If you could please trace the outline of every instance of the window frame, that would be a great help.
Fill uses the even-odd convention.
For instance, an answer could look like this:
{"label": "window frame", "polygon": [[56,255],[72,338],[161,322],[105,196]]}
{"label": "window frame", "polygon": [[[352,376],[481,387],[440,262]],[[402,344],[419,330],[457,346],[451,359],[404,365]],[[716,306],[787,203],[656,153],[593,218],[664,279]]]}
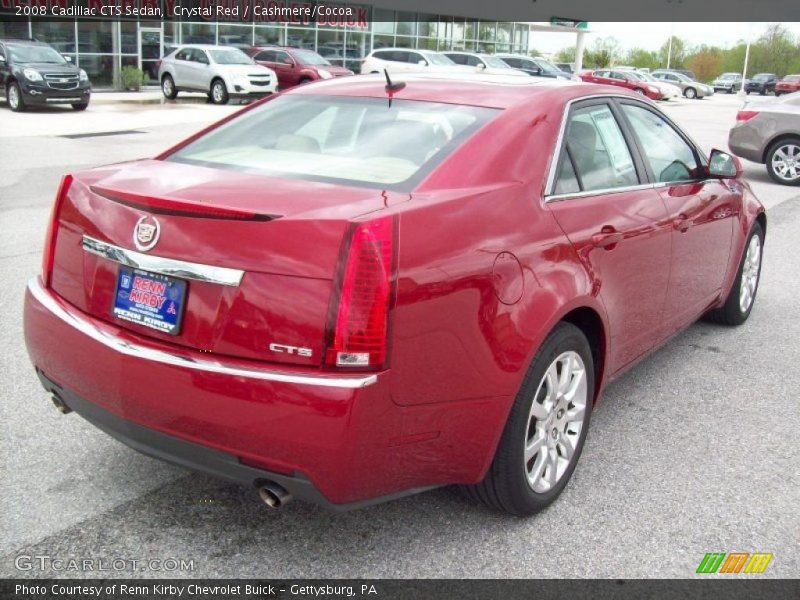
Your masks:
{"label": "window frame", "polygon": [[[694,180],[685,180],[677,182],[660,182],[656,181],[642,148],[626,116],[622,111],[621,104],[626,103],[647,109],[666,121],[692,149],[702,168],[707,168],[708,160],[698,144],[665,114],[647,102],[621,94],[607,94],[578,97],[567,101],[564,107],[558,135],[544,184],[542,197],[545,203],[556,201],[618,193],[633,190],[679,185],[708,180],[706,175]],[[607,104],[615,118],[631,154],[640,184],[593,190],[583,190],[572,193],[555,193],[556,181],[565,157],[569,160],[565,139],[568,124],[575,110],[597,104]]]}

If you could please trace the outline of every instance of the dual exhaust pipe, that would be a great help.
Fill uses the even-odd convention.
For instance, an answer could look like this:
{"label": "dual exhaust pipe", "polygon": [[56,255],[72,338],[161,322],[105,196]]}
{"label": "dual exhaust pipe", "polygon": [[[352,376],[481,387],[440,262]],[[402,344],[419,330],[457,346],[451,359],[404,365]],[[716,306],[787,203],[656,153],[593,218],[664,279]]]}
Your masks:
{"label": "dual exhaust pipe", "polygon": [[[279,509],[292,500],[293,496],[282,486],[272,481],[268,481],[258,488],[258,493],[262,501],[269,507],[273,509]],[[57,410],[63,414],[68,414],[73,411],[64,401],[56,391],[51,391],[51,399]]]}

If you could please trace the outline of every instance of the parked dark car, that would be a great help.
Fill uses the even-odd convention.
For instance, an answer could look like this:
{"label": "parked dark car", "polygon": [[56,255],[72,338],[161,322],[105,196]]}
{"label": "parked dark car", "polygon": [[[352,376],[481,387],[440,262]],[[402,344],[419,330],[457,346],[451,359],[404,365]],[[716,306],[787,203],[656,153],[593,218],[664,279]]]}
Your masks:
{"label": "parked dark car", "polygon": [[286,47],[254,47],[248,53],[257,63],[273,70],[278,78],[278,85],[282,90],[303,83],[324,79],[354,75],[353,71],[340,66],[333,65],[328,60],[312,50],[306,49]]}
{"label": "parked dark car", "polygon": [[23,111],[29,106],[39,105],[70,104],[74,110],[85,110],[90,102],[91,86],[88,76],[85,71],[73,65],[52,47],[47,44],[32,40],[0,39],[0,83],[12,111],[19,112]]}
{"label": "parked dark car", "polygon": [[752,92],[764,95],[770,92],[775,92],[776,86],[778,79],[777,75],[772,73],[759,73],[754,76],[745,83],[744,89],[747,94]]}

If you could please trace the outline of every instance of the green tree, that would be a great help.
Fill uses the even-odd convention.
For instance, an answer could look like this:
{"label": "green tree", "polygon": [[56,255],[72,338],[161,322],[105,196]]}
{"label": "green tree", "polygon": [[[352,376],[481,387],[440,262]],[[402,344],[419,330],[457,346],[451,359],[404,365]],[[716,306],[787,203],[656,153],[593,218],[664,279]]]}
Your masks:
{"label": "green tree", "polygon": [[556,53],[554,57],[556,62],[563,62],[570,63],[575,62],[576,51],[575,46],[570,46],[563,48]]}
{"label": "green tree", "polygon": [[633,48],[626,54],[625,63],[629,65],[641,68],[647,68],[651,70],[657,69],[660,65],[658,55],[656,52],[647,50],[640,48]]}
{"label": "green tree", "polygon": [[618,62],[622,55],[622,52],[619,44],[615,38],[608,37],[604,38],[601,37],[596,39],[592,45],[591,49],[585,52],[584,64],[599,68],[611,66]]}
{"label": "green tree", "polygon": [[786,75],[788,71],[800,57],[800,49],[791,33],[782,24],[771,24],[765,33],[756,40],[751,46],[751,51],[748,63],[748,77],[760,72],[776,73],[780,76]]}
{"label": "green tree", "polygon": [[697,48],[685,59],[684,63],[686,67],[694,72],[698,81],[709,82],[721,73],[721,66],[725,51],[718,47],[702,45]]}
{"label": "green tree", "polygon": [[658,58],[661,67],[666,68],[669,63],[669,68],[682,68],[688,53],[687,43],[684,40],[676,36],[671,36],[672,40],[672,44],[670,49],[670,39],[668,38],[662,45],[658,52]]}

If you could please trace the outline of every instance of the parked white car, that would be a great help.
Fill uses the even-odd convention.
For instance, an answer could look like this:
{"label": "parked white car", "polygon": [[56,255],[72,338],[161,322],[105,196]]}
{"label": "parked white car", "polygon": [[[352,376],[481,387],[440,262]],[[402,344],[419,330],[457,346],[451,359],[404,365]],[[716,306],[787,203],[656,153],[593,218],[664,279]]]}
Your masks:
{"label": "parked white car", "polygon": [[362,61],[361,74],[383,73],[385,68],[390,74],[407,72],[454,73],[475,72],[475,69],[458,65],[445,56],[437,52],[419,49],[399,48],[382,48],[373,51]]}
{"label": "parked white car", "polygon": [[528,74],[522,71],[512,67],[503,60],[495,56],[484,54],[460,51],[449,51],[441,53],[457,64],[475,68],[486,74],[497,75],[509,75],[528,76]]}
{"label": "parked white car", "polygon": [[215,104],[226,104],[231,97],[257,97],[276,92],[277,86],[277,78],[275,72],[268,68],[257,64],[241,50],[232,47],[197,44],[192,44],[178,47],[161,61],[158,75],[164,97],[174,99],[180,91],[206,92]]}
{"label": "parked white car", "polygon": [[663,100],[669,100],[675,98],[679,98],[683,96],[683,90],[679,87],[667,81],[657,79],[647,72],[640,70],[631,70],[626,72],[639,80],[658,88],[662,92]]}

